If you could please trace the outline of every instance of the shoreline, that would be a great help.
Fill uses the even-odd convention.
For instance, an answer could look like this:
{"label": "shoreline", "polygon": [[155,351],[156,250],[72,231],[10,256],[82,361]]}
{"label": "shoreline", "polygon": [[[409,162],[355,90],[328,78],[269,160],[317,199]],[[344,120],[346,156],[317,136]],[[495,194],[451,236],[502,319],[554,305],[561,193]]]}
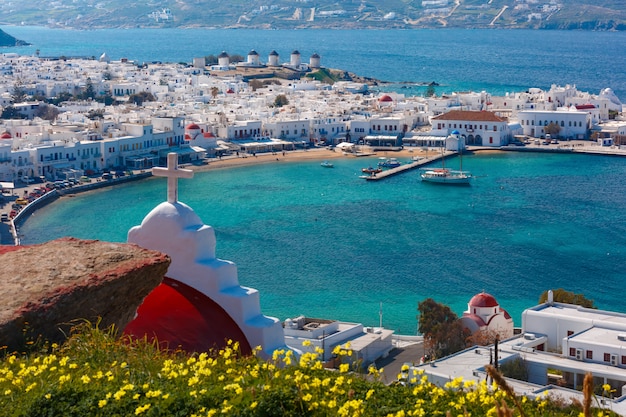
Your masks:
{"label": "shoreline", "polygon": [[[303,161],[318,161],[344,159],[362,157],[354,154],[327,148],[314,148],[310,149],[258,154],[254,155],[248,154],[233,155],[217,159],[213,158],[203,165],[183,164],[179,167],[198,172],[208,172],[213,170],[228,169],[256,165],[262,165],[282,163],[295,163]],[[28,209],[21,218],[0,224],[1,245],[19,244],[19,229],[38,208],[56,199],[72,197],[82,193],[109,187],[124,182],[152,178],[144,172],[137,171],[134,176],[124,177],[123,179],[98,182],[99,187],[94,187],[92,182],[61,191],[55,190],[53,196],[49,193],[29,204]],[[601,147],[594,142],[584,141],[573,141],[554,145],[507,146],[499,148],[471,146],[466,149],[470,153],[509,152],[573,153],[620,157],[626,157],[626,150],[614,147]],[[400,150],[388,150],[368,151],[367,155],[373,158],[389,157],[402,158],[409,158],[416,156],[429,157],[439,155],[441,150],[432,148],[406,147]],[[19,198],[23,192],[27,194],[42,184],[31,184],[24,187],[15,187],[12,197]],[[3,199],[0,205],[1,212],[6,212],[14,200]]]}

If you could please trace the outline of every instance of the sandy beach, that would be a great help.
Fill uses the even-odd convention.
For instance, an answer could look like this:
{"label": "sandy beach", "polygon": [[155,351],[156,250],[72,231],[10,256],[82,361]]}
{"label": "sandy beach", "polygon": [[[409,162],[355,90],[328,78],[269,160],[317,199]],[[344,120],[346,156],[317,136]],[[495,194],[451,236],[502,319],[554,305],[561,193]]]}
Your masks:
{"label": "sandy beach", "polygon": [[[332,150],[325,148],[312,148],[314,149],[281,152],[256,154],[255,156],[249,155],[233,155],[218,159],[216,158],[208,160],[208,164],[204,165],[187,165],[184,167],[197,171],[206,171],[216,169],[221,169],[256,164],[264,164],[294,162],[310,160],[322,161],[327,160],[351,158],[359,158],[355,154],[347,153],[337,150]],[[436,152],[432,150],[427,151],[420,148],[407,148],[397,151],[364,152],[371,157],[385,157],[408,158],[417,155],[426,157],[432,155]]]}

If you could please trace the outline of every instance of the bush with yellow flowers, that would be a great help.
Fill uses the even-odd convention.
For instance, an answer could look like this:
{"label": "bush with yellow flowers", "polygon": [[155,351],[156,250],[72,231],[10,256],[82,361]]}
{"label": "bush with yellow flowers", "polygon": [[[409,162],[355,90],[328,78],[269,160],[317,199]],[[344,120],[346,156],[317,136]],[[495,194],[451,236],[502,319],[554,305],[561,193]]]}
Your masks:
{"label": "bush with yellow flowers", "polygon": [[[324,369],[319,359],[320,352],[305,353],[296,359],[291,351],[276,351],[270,360],[263,360],[254,355],[242,358],[237,343],[229,343],[225,349],[192,355],[160,350],[156,344],[114,338],[112,331],[104,331],[82,324],[62,346],[41,347],[35,352],[17,354],[4,352],[0,368],[0,408],[3,417],[32,417],[55,416],[71,417],[100,416],[165,416],[169,417],[232,416],[438,416],[577,416],[587,414],[581,406],[556,404],[545,399],[535,400],[513,397],[499,386],[456,379],[443,388],[431,384],[418,372],[407,372],[407,383],[389,386],[381,383],[379,369],[370,368],[369,375],[353,372],[348,365],[334,371]],[[607,411],[600,410],[606,416],[612,415]]]}

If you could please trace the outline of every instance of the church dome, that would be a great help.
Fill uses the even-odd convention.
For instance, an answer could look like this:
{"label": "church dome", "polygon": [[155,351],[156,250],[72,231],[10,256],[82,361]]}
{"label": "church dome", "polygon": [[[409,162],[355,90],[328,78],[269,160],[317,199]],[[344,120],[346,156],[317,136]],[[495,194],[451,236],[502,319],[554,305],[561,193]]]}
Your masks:
{"label": "church dome", "polygon": [[388,95],[383,95],[379,100],[379,102],[391,102],[394,100]]}
{"label": "church dome", "polygon": [[494,297],[487,293],[483,292],[476,295],[470,300],[469,305],[471,307],[497,307],[498,303]]}
{"label": "church dome", "polygon": [[12,137],[10,133],[8,132],[4,132],[0,137],[0,139],[12,139]]}
{"label": "church dome", "polygon": [[186,128],[188,130],[200,130],[200,128],[197,124],[193,123],[189,124]]}

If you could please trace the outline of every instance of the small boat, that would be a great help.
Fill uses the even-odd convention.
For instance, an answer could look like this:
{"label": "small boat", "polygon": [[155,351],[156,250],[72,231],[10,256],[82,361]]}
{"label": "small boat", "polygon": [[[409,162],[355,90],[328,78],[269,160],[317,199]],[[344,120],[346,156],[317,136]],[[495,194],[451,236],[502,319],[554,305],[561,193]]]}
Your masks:
{"label": "small boat", "polygon": [[334,164],[328,161],[323,161],[321,164],[322,167],[329,168],[333,168],[334,166]]}
{"label": "small boat", "polygon": [[382,172],[382,168],[376,168],[369,166],[371,167],[366,168],[362,168],[362,172],[365,173],[370,174],[374,174]]}
{"label": "small boat", "polygon": [[378,167],[385,168],[395,168],[401,166],[401,162],[399,161],[395,158],[387,158],[378,163]]}

